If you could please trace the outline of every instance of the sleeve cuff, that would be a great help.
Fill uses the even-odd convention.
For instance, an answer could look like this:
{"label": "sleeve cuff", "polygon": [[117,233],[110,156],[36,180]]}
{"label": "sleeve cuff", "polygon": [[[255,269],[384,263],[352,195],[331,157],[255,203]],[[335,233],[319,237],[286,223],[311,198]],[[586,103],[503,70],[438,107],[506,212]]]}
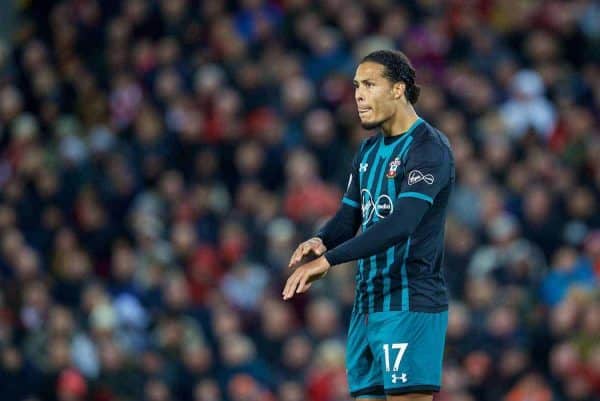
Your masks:
{"label": "sleeve cuff", "polygon": [[325,252],[323,255],[330,265],[330,266],[334,266],[340,264],[337,259],[335,255],[332,250]]}
{"label": "sleeve cuff", "polygon": [[424,200],[431,204],[433,204],[433,198],[427,195],[417,192],[404,192],[400,194],[399,193],[398,198],[414,198]]}
{"label": "sleeve cuff", "polygon": [[327,246],[327,242],[324,233],[321,231],[319,231],[312,236],[313,238],[317,238],[321,239],[326,248]]}

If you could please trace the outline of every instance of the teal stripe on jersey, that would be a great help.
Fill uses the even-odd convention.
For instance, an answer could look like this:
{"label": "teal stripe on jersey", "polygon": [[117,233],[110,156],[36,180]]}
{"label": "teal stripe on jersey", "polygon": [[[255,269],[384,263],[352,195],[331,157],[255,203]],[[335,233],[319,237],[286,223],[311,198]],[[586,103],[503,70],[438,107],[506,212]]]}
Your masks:
{"label": "teal stripe on jersey", "polygon": [[[402,282],[401,297],[401,306],[402,310],[409,311],[409,293],[407,272],[406,261],[408,257],[410,248],[410,236],[406,243],[405,248],[405,253],[403,258],[403,262],[401,268],[401,278]],[[412,136],[406,142],[401,152],[401,159],[404,161],[409,151],[413,139]],[[423,121],[420,117],[415,124],[411,127],[411,131]]]}
{"label": "teal stripe on jersey", "polygon": [[410,135],[424,120],[420,117],[418,117],[415,121],[409,128],[405,135]]}
{"label": "teal stripe on jersey", "polygon": [[410,247],[410,242],[411,238],[409,237],[406,244],[404,257],[401,269],[401,279],[402,283],[401,296],[402,301],[401,310],[404,311],[409,311],[409,291],[408,284],[407,269],[406,264],[409,253]]}
{"label": "teal stripe on jersey", "polygon": [[[396,198],[395,180],[386,179],[383,169],[389,164],[392,155],[397,155],[401,160],[406,155],[413,139],[410,134],[424,121],[419,117],[405,133],[394,143],[386,145],[381,135],[365,154],[362,158],[362,164],[369,163],[363,172],[359,172],[359,182],[361,190],[361,209],[365,207],[365,199],[370,196],[371,206],[375,208],[378,200],[387,181],[387,194],[393,193],[390,201],[394,202]],[[374,311],[376,295],[375,291],[389,294],[391,285],[389,274],[391,267],[395,261],[397,248],[393,246],[387,250],[385,256],[386,264],[381,271],[381,282],[376,287],[374,282],[377,277],[378,269],[376,255],[358,261],[359,277],[361,282],[357,288],[357,295],[361,300],[357,302],[360,311],[364,312],[367,307],[369,311]],[[363,219],[363,230],[380,219],[372,209],[371,218]],[[377,309],[384,309],[383,302],[387,303],[389,309],[391,302],[391,298],[378,303]],[[374,189],[374,179],[378,179],[377,185]],[[393,188],[390,192],[390,181]],[[367,179],[366,186],[363,179]],[[363,291],[365,283],[367,288]],[[400,153],[396,153],[400,147]],[[364,193],[367,189],[369,194]],[[386,291],[383,289],[387,286]]]}
{"label": "teal stripe on jersey", "polygon": [[364,260],[359,258],[358,263],[358,273],[360,281],[357,280],[357,287],[355,291],[356,295],[355,303],[357,306],[357,310],[362,313],[364,310],[362,307],[363,302],[362,301],[362,292],[360,289],[361,284],[363,281],[364,264]]}
{"label": "teal stripe on jersey", "polygon": [[405,135],[409,138],[408,139],[405,143],[400,153],[400,157],[402,161],[404,158],[408,152],[408,150],[413,140],[413,138],[410,134],[424,121],[419,117],[411,126]]}
{"label": "teal stripe on jersey", "polygon": [[342,201],[344,203],[352,207],[356,208],[360,208],[360,204],[357,202],[347,197],[344,197]]}
{"label": "teal stripe on jersey", "polygon": [[413,138],[411,135],[408,140],[405,143],[400,153],[400,157],[403,162],[408,151],[413,140]]}
{"label": "teal stripe on jersey", "polygon": [[391,276],[390,278],[391,267],[395,262],[395,258],[396,246],[391,246],[386,253],[387,264],[382,275],[384,288],[383,289],[383,311],[390,311],[391,297],[390,290],[391,292]]}
{"label": "teal stripe on jersey", "polygon": [[[377,255],[374,255],[369,258],[368,282],[367,286],[368,302],[368,309],[370,312],[374,312],[374,285],[373,281],[377,273]],[[377,161],[377,168],[374,169],[375,177],[380,177],[386,164],[386,159],[380,156],[381,146],[376,157]],[[373,202],[376,202],[381,184],[381,179],[379,179],[376,187],[372,194]],[[372,224],[378,220],[378,218],[374,210],[372,220]],[[371,179],[370,184],[367,188],[372,188],[373,184]],[[375,203],[372,207],[376,207]]]}
{"label": "teal stripe on jersey", "polygon": [[[372,311],[379,311],[384,309],[384,300],[376,304],[375,299],[381,299],[386,293],[386,284],[388,284],[387,292],[389,292],[389,273],[391,266],[395,260],[395,246],[391,246],[386,250],[385,263],[380,269],[375,265],[375,269],[371,270],[370,281],[372,284],[371,296],[369,302],[369,309]],[[381,151],[379,156],[384,160],[383,166],[386,170],[382,170],[377,176],[380,177],[377,187],[374,194],[374,199],[378,199],[385,192],[390,198],[390,200],[393,204],[395,197],[395,179],[389,178],[385,174],[393,157],[400,156],[397,152],[410,136],[404,135],[396,141],[388,145],[383,144]],[[375,286],[374,280],[380,272],[381,283]],[[380,220],[375,214],[373,222]],[[372,261],[377,264],[376,257],[372,257]]]}
{"label": "teal stripe on jersey", "polygon": [[[363,304],[362,300],[365,295],[359,286],[363,285],[364,281],[365,259],[358,259],[358,273],[360,278],[360,282],[358,284],[356,292],[358,300],[357,304],[359,312],[364,312]],[[361,159],[361,164],[368,163],[373,150],[379,147],[379,141],[378,141],[367,150]],[[362,198],[363,178],[364,172],[359,170],[359,178],[360,198],[361,196],[360,202],[362,203],[363,199]],[[371,166],[370,171],[367,166],[368,176],[367,181],[368,183],[371,178],[375,166]],[[362,206],[361,209],[362,212]]]}
{"label": "teal stripe on jersey", "polygon": [[[390,311],[391,297],[390,291],[391,289],[391,276],[390,278],[391,267],[395,262],[395,257],[396,247],[395,245],[387,249],[387,264],[384,270],[383,275],[384,284],[383,293],[384,294],[383,309],[385,311]],[[396,185],[394,179],[388,179],[388,194],[392,200],[392,203],[395,199],[396,195]]]}
{"label": "teal stripe on jersey", "polygon": [[[380,166],[381,165],[379,156],[381,145],[384,142],[379,137],[377,145],[373,146],[377,148],[373,158],[371,158],[371,164],[368,169],[368,176],[367,181],[365,187],[361,186],[361,203],[364,203],[363,194],[365,190],[369,192],[371,198],[374,202],[373,195],[371,191],[373,187],[373,181],[376,175],[376,173]],[[365,229],[368,222],[363,218],[362,224]],[[371,220],[371,222],[374,217],[374,212]]]}
{"label": "teal stripe on jersey", "polygon": [[[368,162],[370,154],[371,154],[374,149],[378,147],[378,143],[376,142],[373,146],[366,151],[361,159],[361,165]],[[362,170],[361,172],[359,167],[359,188],[362,188],[363,178],[362,178],[364,173]],[[368,167],[367,170],[368,172]]]}
{"label": "teal stripe on jersey", "polygon": [[415,192],[403,192],[397,197],[400,198],[405,198],[410,197],[424,200],[430,203],[431,204],[433,204],[433,198],[427,195],[421,193]]}
{"label": "teal stripe on jersey", "polygon": [[[391,246],[387,251],[387,265],[383,274],[384,285],[383,292],[384,295],[383,308],[384,311],[390,311],[391,297],[390,290],[391,292],[391,279],[390,275],[392,266],[395,262],[395,258],[396,246]],[[388,179],[388,193],[393,202],[396,196],[396,185],[394,179]]]}
{"label": "teal stripe on jersey", "polygon": [[[383,311],[389,311],[391,306],[391,268],[395,261],[396,246],[393,246],[387,250],[387,264],[383,273],[384,286],[383,291],[384,296],[383,305]],[[410,134],[414,129],[422,120],[419,118],[409,129],[405,135],[406,140],[402,139],[403,145],[398,157],[403,160],[404,156],[408,149],[413,138]],[[392,200],[392,203],[396,198],[396,185],[395,180],[388,180],[388,194]]]}
{"label": "teal stripe on jersey", "polygon": [[380,154],[381,158],[382,157],[388,158],[393,155],[398,148],[409,136],[408,134],[404,134],[402,137],[391,143],[386,145],[385,142],[381,141],[383,142],[382,147]]}

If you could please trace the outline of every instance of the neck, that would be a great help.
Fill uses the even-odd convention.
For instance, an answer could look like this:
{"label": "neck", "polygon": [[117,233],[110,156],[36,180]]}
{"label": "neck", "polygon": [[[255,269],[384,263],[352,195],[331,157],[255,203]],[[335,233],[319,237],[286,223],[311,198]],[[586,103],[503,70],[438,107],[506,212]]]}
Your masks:
{"label": "neck", "polygon": [[418,118],[418,116],[415,111],[411,104],[407,104],[409,105],[403,106],[397,110],[395,114],[381,125],[381,128],[384,135],[389,137],[394,136],[398,136],[404,134],[414,123]]}

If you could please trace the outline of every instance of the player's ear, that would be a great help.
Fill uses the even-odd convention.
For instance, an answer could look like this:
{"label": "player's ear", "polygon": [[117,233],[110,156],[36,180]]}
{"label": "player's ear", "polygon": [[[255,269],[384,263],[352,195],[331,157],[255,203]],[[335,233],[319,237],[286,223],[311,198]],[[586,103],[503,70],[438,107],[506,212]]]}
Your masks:
{"label": "player's ear", "polygon": [[394,83],[392,87],[392,92],[395,99],[399,99],[404,95],[406,86],[404,82],[400,81],[395,83]]}

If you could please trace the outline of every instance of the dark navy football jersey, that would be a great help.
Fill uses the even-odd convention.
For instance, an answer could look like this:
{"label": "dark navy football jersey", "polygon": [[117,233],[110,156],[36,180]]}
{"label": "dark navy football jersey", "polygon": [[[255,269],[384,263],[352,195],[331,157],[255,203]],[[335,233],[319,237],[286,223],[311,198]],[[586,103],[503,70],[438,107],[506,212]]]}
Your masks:
{"label": "dark navy football jersey", "polygon": [[448,140],[441,132],[419,118],[405,134],[386,138],[381,132],[364,141],[354,160],[346,192],[342,201],[346,204],[362,210],[362,231],[391,215],[400,198],[407,197],[419,199],[431,205],[410,237],[403,243],[397,244],[378,254],[358,260],[356,295],[355,306],[359,312],[371,312],[395,310],[432,312],[446,310],[448,304],[446,288],[442,270],[444,259],[444,224],[449,197],[455,180],[454,160]]}

